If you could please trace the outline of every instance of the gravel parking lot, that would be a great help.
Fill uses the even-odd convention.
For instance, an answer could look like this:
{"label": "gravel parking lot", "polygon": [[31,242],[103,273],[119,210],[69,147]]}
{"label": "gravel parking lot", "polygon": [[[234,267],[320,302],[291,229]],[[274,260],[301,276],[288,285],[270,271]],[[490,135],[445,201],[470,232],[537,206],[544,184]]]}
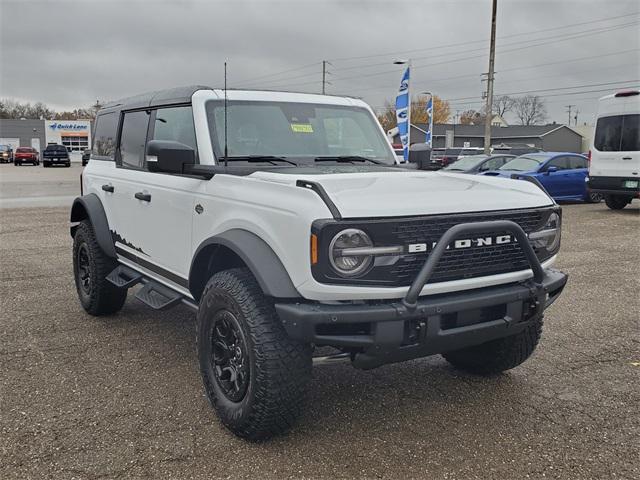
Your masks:
{"label": "gravel parking lot", "polygon": [[640,278],[637,271],[640,254],[640,204],[636,202],[620,212],[609,211],[604,205],[565,205],[563,245],[558,266],[571,276],[562,298],[548,311],[542,343],[528,363],[495,378],[478,378],[453,370],[442,358],[433,357],[362,372],[343,364],[315,369],[305,414],[291,434],[259,445],[237,439],[220,426],[204,396],[196,360],[194,314],[183,306],[157,314],[131,297],[120,314],[107,318],[92,318],[80,308],[73,285],[67,208],[37,202],[35,208],[17,208],[16,197],[69,197],[77,187],[79,168],[55,169],[3,166],[0,170],[0,289],[0,478],[205,478],[338,478],[639,478],[638,447],[640,436],[639,342]]}

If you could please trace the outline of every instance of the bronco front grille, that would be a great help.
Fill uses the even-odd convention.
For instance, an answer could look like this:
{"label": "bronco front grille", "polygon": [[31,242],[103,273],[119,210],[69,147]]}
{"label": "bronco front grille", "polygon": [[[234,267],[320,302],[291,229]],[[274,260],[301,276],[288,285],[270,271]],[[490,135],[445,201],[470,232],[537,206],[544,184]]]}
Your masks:
{"label": "bronco front grille", "polygon": [[[445,253],[438,265],[429,283],[463,279],[505,273],[527,269],[528,263],[524,254],[516,242],[498,245],[486,246],[474,246],[459,250],[450,250]],[[456,215],[438,216],[428,219],[397,224],[392,234],[406,244],[435,242],[451,227],[460,223],[489,221],[494,220],[510,220],[520,225],[527,234],[539,228],[546,217],[541,210],[504,212],[478,215]],[[396,280],[398,285],[410,285],[428,257],[426,252],[425,254],[404,255],[389,272]],[[505,234],[507,232],[493,232],[494,236]],[[541,260],[546,260],[540,257],[540,252],[536,252]]]}
{"label": "bronco front grille", "polygon": [[[343,221],[327,221],[318,225],[314,224],[314,230],[319,236],[319,261],[312,271],[315,279],[324,283],[370,285],[387,286],[407,286],[411,284],[427,259],[432,247],[448,229],[457,224],[498,220],[510,220],[520,225],[527,234],[543,227],[554,208],[549,207],[540,209],[497,211],[492,212],[414,217],[393,220],[387,219]],[[329,262],[325,256],[328,251],[328,242],[337,232],[348,227],[359,228],[367,232],[377,246],[428,244],[428,252],[418,253],[406,253],[399,256],[393,264],[381,262],[364,275],[358,278],[347,279],[339,277],[329,266]],[[441,259],[429,283],[457,280],[512,272],[530,268],[526,258],[519,245],[513,242],[501,244],[481,245],[474,244],[467,248],[447,250]],[[540,261],[547,260],[551,255],[547,251],[534,249]],[[497,231],[487,234],[493,237],[510,234]],[[465,234],[464,239],[470,238],[470,234]]]}

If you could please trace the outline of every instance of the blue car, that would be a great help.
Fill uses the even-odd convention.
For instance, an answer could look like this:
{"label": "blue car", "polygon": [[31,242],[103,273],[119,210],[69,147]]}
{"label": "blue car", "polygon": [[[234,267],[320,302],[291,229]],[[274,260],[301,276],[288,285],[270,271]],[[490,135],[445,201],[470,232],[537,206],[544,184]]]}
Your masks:
{"label": "blue car", "polygon": [[509,178],[514,174],[533,177],[539,181],[553,198],[558,201],[584,201],[592,203],[599,202],[602,198],[600,194],[589,192],[585,180],[588,175],[588,159],[584,156],[579,154],[562,152],[542,152],[526,154],[512,159],[496,170],[482,173],[484,175],[505,177]]}

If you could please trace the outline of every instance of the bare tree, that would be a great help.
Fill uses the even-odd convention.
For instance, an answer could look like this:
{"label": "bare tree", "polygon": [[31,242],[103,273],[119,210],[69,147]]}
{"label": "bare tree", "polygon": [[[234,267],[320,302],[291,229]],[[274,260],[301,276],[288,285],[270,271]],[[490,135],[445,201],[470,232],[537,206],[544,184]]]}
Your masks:
{"label": "bare tree", "polygon": [[546,119],[547,115],[546,107],[544,102],[540,97],[532,95],[527,95],[515,99],[514,111],[521,125],[534,125],[542,123]]}
{"label": "bare tree", "polygon": [[514,109],[516,101],[515,99],[507,95],[502,95],[494,99],[493,108],[493,112],[498,115],[502,117],[508,112],[512,111]]}
{"label": "bare tree", "polygon": [[0,118],[7,119],[19,119],[23,118],[30,119],[44,119],[67,120],[90,119],[95,118],[96,112],[96,106],[100,106],[99,103],[89,108],[78,108],[71,111],[56,112],[43,103],[39,102],[34,104],[28,103],[22,103],[9,99],[0,99]]}
{"label": "bare tree", "polygon": [[[429,119],[426,110],[426,103],[429,96],[421,96],[416,99],[413,99],[411,105],[411,124],[428,123]],[[383,111],[377,116],[384,130],[387,131],[396,126],[396,117],[395,106],[391,101],[386,101]],[[445,100],[443,100],[437,96],[434,96],[434,124],[446,123],[451,116],[449,103]]]}
{"label": "bare tree", "polygon": [[473,109],[469,109],[461,113],[459,123],[463,125],[483,125],[485,121],[485,115],[483,111],[477,111]]}

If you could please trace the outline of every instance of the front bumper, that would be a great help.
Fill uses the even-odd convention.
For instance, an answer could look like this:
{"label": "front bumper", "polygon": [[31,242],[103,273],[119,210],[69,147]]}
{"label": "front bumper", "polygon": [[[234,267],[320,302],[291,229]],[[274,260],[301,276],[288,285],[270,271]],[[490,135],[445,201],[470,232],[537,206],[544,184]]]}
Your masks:
{"label": "front bumper", "polygon": [[[327,304],[311,303],[276,303],[275,308],[286,331],[291,338],[302,342],[333,346],[352,352],[354,366],[366,369],[386,364],[445,352],[479,344],[518,333],[542,317],[544,310],[558,298],[567,281],[567,274],[551,269],[543,270],[523,230],[511,220],[490,222],[459,224],[449,229],[441,238],[414,281],[405,298],[395,301]],[[498,228],[509,230],[516,236],[531,266],[534,277],[525,281],[473,290],[418,297],[450,242],[463,232],[470,231],[489,230]]]}
{"label": "front bumper", "polygon": [[538,285],[531,280],[510,285],[493,287],[471,291],[425,297],[418,300],[416,310],[410,311],[400,302],[349,304],[276,304],[276,310],[289,336],[302,342],[330,346],[359,351],[354,356],[354,366],[362,368],[373,368],[381,365],[450,351],[519,333],[540,317],[545,309],[558,298],[567,281],[567,274],[549,268],[545,273],[542,283]]}

